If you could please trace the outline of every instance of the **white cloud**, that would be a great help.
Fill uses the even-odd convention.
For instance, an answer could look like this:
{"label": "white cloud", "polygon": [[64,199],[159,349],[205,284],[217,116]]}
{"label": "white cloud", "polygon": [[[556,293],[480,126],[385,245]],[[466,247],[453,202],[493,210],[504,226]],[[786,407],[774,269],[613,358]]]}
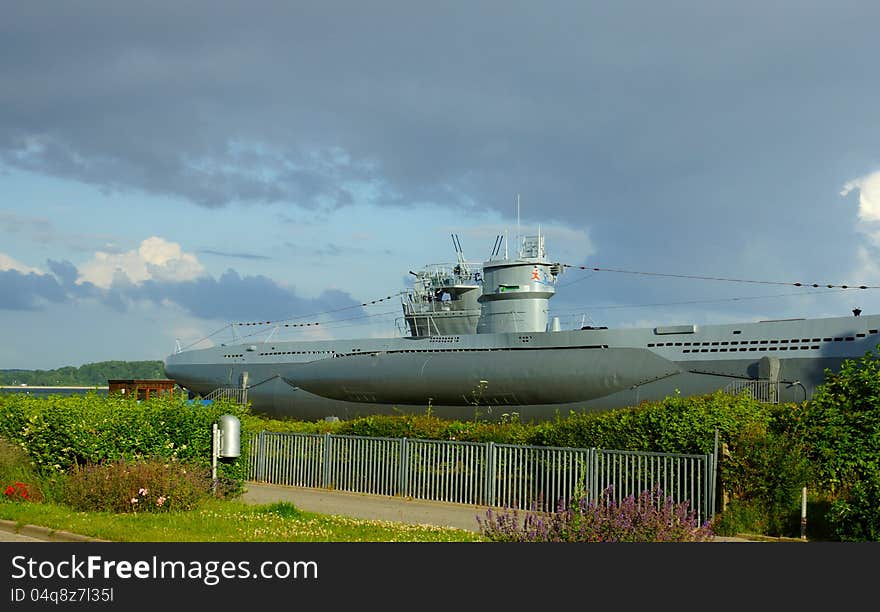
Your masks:
{"label": "white cloud", "polygon": [[845,196],[855,190],[859,190],[859,206],[858,217],[861,222],[880,222],[880,170],[872,173],[847,182],[840,193],[841,196]]}
{"label": "white cloud", "polygon": [[[858,223],[856,228],[867,240],[856,246],[856,263],[853,267],[852,273],[856,283],[874,285],[880,274],[880,266],[876,263],[880,254],[880,170],[849,181],[847,181],[840,193],[842,197],[858,189],[859,195]],[[868,296],[864,296],[861,301],[869,303]]]}
{"label": "white cloud", "polygon": [[32,273],[39,274],[44,274],[41,270],[28,266],[3,253],[0,253],[0,271],[13,270],[26,274]]}
{"label": "white cloud", "polygon": [[856,268],[856,278],[873,279],[880,277],[880,266],[878,266],[876,259],[876,251],[873,251],[863,246],[858,246],[856,257],[858,264]]}
{"label": "white cloud", "polygon": [[179,244],[167,241],[156,236],[143,240],[138,250],[115,254],[98,251],[91,261],[80,267],[80,276],[77,282],[90,282],[101,288],[109,288],[117,275],[122,274],[132,283],[139,284],[148,280],[173,281],[184,281],[196,279],[204,273],[204,268],[194,255],[183,252]]}

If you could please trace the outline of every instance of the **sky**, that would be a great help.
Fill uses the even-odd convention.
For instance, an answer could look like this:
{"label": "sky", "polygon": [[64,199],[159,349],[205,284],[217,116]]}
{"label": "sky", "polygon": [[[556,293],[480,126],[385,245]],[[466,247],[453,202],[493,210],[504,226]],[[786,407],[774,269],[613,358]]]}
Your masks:
{"label": "sky", "polygon": [[275,326],[238,323],[321,322],[275,331],[277,339],[400,336],[400,297],[413,269],[454,260],[453,233],[470,262],[488,259],[497,235],[545,234],[549,259],[568,265],[550,307],[565,329],[587,324],[615,327],[720,323],[880,312],[880,36],[880,4],[873,0],[812,1],[455,1],[117,2],[0,2],[0,368],[48,369],[107,360],[162,360],[178,346],[197,348],[270,331]]}

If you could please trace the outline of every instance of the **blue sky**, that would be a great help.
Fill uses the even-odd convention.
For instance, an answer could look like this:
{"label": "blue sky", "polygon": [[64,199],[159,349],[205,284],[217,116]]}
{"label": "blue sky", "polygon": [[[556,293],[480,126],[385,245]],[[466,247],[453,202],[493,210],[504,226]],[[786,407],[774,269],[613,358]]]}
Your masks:
{"label": "blue sky", "polygon": [[[209,341],[230,340],[228,323],[272,320],[321,321],[324,325],[287,331],[286,338],[396,335],[397,297],[363,308],[359,304],[395,295],[406,286],[409,270],[455,258],[450,234],[457,233],[468,260],[487,259],[497,234],[517,232],[517,194],[522,233],[545,232],[550,258],[572,266],[791,283],[880,286],[880,82],[877,78],[879,4],[875,2],[623,2],[302,2],[4,3],[0,43],[0,368],[46,369],[112,359],[159,359],[220,329]],[[572,270],[563,275],[552,305],[565,327],[587,322],[612,326],[725,322],[878,311],[878,290],[800,289],[790,286]]]}

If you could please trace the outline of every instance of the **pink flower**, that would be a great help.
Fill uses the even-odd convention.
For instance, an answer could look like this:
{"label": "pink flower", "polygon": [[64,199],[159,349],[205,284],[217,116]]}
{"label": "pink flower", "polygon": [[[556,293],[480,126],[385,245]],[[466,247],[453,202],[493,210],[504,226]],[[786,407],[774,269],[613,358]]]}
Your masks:
{"label": "pink flower", "polygon": [[138,503],[138,499],[136,498],[131,498],[131,503],[134,504]]}
{"label": "pink flower", "polygon": [[166,497],[165,496],[161,496],[157,498],[157,502],[156,502],[158,506],[162,506],[164,503],[166,499]]}
{"label": "pink flower", "polygon": [[148,490],[145,488],[140,488],[138,492],[138,495],[146,496],[148,494]]}

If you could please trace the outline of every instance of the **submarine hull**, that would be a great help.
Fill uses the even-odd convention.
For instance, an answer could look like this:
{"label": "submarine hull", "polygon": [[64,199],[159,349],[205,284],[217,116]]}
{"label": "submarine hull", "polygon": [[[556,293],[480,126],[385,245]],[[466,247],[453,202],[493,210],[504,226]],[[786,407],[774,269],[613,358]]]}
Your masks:
{"label": "submarine hull", "polygon": [[579,347],[575,349],[539,349],[533,350],[429,353],[416,355],[405,353],[380,353],[348,356],[311,362],[298,368],[295,379],[285,377],[286,382],[321,397],[352,402],[388,404],[423,404],[428,400],[432,403],[445,405],[502,404],[516,405],[559,404],[589,400],[680,373],[677,365],[647,350],[634,348]]}

